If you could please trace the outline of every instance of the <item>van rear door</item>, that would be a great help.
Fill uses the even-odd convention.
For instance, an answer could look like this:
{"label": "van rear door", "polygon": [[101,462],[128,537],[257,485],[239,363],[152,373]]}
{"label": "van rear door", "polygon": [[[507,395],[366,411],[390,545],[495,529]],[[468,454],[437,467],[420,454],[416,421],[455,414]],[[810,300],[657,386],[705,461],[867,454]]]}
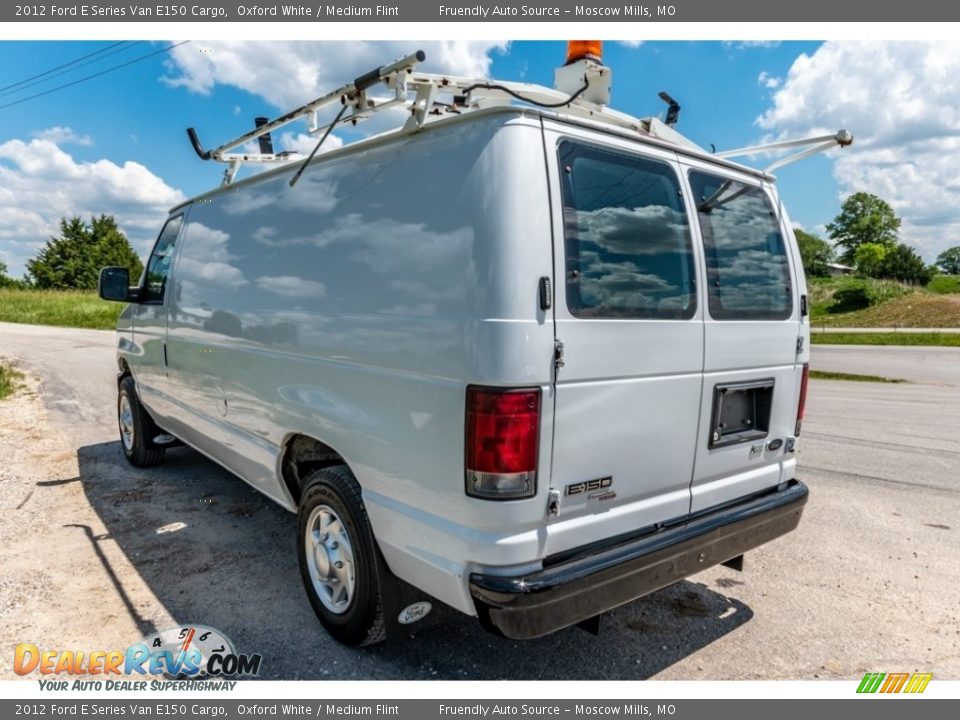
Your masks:
{"label": "van rear door", "polygon": [[[554,185],[556,303],[555,316],[557,341],[562,344],[562,362],[555,374],[555,417],[551,487],[560,494],[560,522],[551,530],[549,551],[558,551],[687,516],[700,402],[703,358],[703,324],[697,289],[700,263],[694,246],[675,153],[609,137],[598,143],[596,134],[577,136],[572,128],[568,134],[547,134],[547,154]],[[571,517],[583,516],[582,522],[565,522]]]}
{"label": "van rear door", "polygon": [[695,513],[768,488],[792,478],[795,462],[792,451],[801,368],[797,363],[802,331],[797,272],[803,272],[792,264],[786,228],[772,190],[757,178],[692,160],[683,166],[689,180],[697,223],[694,229],[704,252],[706,273],[704,383],[700,407],[700,430],[697,436],[691,512]]}

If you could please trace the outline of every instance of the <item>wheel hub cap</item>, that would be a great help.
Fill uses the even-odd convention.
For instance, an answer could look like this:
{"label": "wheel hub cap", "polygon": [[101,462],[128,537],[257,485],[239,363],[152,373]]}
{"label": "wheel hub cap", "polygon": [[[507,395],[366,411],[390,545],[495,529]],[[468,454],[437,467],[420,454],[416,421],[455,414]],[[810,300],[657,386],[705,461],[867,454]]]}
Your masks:
{"label": "wheel hub cap", "polygon": [[304,539],[308,569],[313,586],[322,604],[329,610],[337,614],[345,613],[350,605],[354,591],[355,579],[352,546],[344,524],[332,508],[322,504],[313,510],[307,522]]}
{"label": "wheel hub cap", "polygon": [[134,436],[134,426],[132,410],[129,399],[125,394],[120,396],[119,409],[119,421],[122,443],[127,450],[131,450],[133,446]]}

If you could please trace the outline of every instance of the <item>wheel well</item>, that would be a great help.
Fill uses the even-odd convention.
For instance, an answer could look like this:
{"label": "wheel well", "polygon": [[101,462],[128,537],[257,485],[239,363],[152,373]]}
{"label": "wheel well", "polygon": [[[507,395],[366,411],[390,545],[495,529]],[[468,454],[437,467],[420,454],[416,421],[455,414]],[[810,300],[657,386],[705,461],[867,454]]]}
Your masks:
{"label": "wheel well", "polygon": [[295,502],[299,504],[304,480],[310,473],[316,470],[333,465],[346,464],[344,458],[332,448],[324,443],[311,437],[303,435],[293,435],[285,441],[281,469],[282,480]]}
{"label": "wheel well", "polygon": [[121,358],[118,361],[118,373],[117,380],[118,386],[122,381],[124,377],[132,375],[132,373],[125,359]]}

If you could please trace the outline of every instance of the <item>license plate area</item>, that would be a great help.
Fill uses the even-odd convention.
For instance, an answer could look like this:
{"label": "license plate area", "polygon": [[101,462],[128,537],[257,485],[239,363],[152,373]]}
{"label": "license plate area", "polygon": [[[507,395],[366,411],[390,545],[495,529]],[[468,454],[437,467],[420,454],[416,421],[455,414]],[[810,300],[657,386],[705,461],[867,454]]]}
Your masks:
{"label": "license plate area", "polygon": [[764,438],[768,435],[774,387],[774,378],[759,380],[715,385],[710,433],[708,447],[714,448],[749,442]]}

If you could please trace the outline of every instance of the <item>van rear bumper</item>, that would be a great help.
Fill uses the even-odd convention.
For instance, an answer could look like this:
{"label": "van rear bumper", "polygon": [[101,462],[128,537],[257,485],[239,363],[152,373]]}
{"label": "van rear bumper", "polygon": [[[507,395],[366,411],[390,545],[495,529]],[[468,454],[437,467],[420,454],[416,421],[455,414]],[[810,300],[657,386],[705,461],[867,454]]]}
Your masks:
{"label": "van rear bumper", "polygon": [[525,575],[505,576],[476,573],[470,575],[469,585],[480,620],[488,630],[512,639],[536,638],[583,621],[662,588],[716,564],[725,562],[793,530],[798,525],[809,491],[801,481],[792,480],[779,488],[737,503],[704,511],[660,530],[610,546],[585,548],[579,553],[565,553],[562,559],[545,559],[543,569]]}

